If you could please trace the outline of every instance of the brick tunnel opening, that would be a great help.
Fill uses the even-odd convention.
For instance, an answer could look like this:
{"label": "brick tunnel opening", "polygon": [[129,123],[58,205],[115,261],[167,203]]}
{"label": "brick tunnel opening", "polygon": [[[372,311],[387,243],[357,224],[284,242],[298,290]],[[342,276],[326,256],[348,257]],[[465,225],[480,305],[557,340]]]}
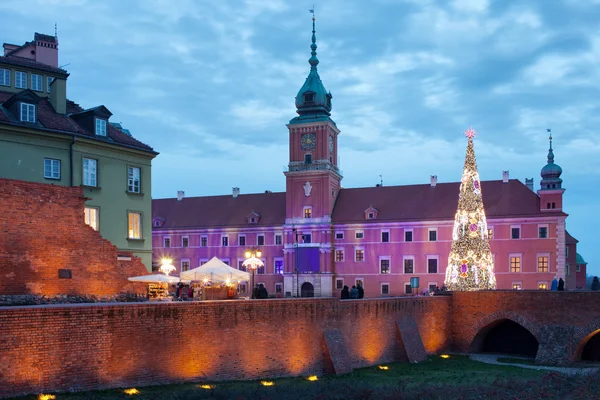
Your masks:
{"label": "brick tunnel opening", "polygon": [[535,358],[537,354],[539,343],[532,333],[521,325],[511,320],[504,319],[482,330],[477,336],[475,346],[472,350],[487,353],[497,353],[531,357]]}
{"label": "brick tunnel opening", "polygon": [[581,360],[584,361],[600,362],[600,329],[589,339],[583,348],[581,355]]}

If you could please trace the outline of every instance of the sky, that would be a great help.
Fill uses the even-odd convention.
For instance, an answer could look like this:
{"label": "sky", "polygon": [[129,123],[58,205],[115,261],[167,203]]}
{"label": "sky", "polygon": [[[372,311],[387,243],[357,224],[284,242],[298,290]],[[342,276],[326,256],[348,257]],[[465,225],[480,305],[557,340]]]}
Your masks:
{"label": "sky", "polygon": [[[537,190],[548,150],[548,128],[552,129],[555,160],[563,169],[564,204],[569,232],[580,241],[577,251],[586,259],[593,274],[600,274],[600,253],[595,251],[595,227],[600,225],[597,199],[600,192],[600,135],[600,0],[315,0],[319,72],[325,86],[333,95],[332,117],[340,130],[339,151],[344,187],[395,185],[428,183],[430,175],[438,175],[438,182],[460,181],[466,146],[465,129],[472,125],[479,133],[474,144],[482,180],[500,180],[504,169],[515,179],[533,178]],[[55,21],[58,25],[59,64],[69,71],[67,97],[86,108],[104,104],[113,114],[110,121],[122,123],[134,136],[160,153],[152,163],[152,197],[175,197],[178,190],[184,190],[187,197],[230,193],[233,186],[245,193],[285,190],[284,168],[288,162],[288,132],[285,125],[295,116],[294,98],[309,72],[312,1],[286,0],[0,0],[0,42],[20,44],[33,39],[33,32],[53,34]]]}

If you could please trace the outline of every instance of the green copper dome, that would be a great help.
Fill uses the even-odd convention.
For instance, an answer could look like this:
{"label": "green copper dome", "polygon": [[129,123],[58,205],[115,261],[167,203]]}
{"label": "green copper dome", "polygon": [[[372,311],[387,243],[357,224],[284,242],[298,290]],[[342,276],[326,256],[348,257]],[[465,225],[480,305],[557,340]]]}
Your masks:
{"label": "green copper dome", "polygon": [[309,74],[304,84],[299,91],[295,99],[295,103],[299,116],[291,120],[290,123],[299,123],[331,119],[330,118],[332,95],[325,88],[318,73],[317,68],[319,61],[316,55],[316,49],[315,20],[313,16],[312,44],[311,45],[311,56],[308,61],[311,66]]}
{"label": "green copper dome", "polygon": [[576,264],[580,264],[581,265],[585,264],[586,265],[588,264],[579,253],[576,253]]}
{"label": "green copper dome", "polygon": [[544,166],[541,171],[541,175],[542,179],[541,184],[541,189],[546,190],[561,189],[562,183],[562,179],[560,179],[562,172],[562,168],[558,165],[554,163],[554,156],[552,146],[552,135],[549,139],[550,143],[550,146],[547,159],[547,165]]}

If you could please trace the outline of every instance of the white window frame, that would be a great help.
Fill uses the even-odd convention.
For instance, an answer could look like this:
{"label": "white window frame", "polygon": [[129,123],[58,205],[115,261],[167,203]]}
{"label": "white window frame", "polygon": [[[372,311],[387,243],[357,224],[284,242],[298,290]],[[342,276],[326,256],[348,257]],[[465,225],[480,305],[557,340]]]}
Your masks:
{"label": "white window frame", "polygon": [[[382,229],[380,232],[380,237],[381,243],[387,243],[391,243],[391,236],[390,229]],[[383,234],[386,233],[388,234],[388,240],[385,242],[383,240]]]}
{"label": "white window frame", "polygon": [[[438,232],[438,228],[437,227],[435,228],[428,228],[428,236],[427,241],[430,242],[438,242],[439,240]],[[431,232],[435,232],[435,240],[431,240]]]}
{"label": "white window frame", "polygon": [[[523,254],[521,253],[509,253],[508,258],[508,272],[511,273],[522,273],[523,271]],[[519,271],[517,272],[513,272],[512,270],[511,259],[514,258],[519,258]],[[536,261],[537,263],[537,258]]]}
{"label": "white window frame", "polygon": [[[550,288],[548,284],[548,281],[538,281],[537,284],[537,289],[540,290],[550,290]],[[540,285],[542,285],[543,283],[546,287],[546,289],[540,289]]]}
{"label": "white window frame", "polygon": [[[61,160],[49,158],[44,158],[44,178],[46,179],[61,180]],[[49,165],[49,174],[46,173],[47,167]]]}
{"label": "white window frame", "polygon": [[184,271],[183,266],[184,262],[186,262],[188,263],[188,267],[187,271],[190,271],[188,270],[192,269],[191,262],[189,258],[184,258],[180,260],[180,272],[182,272]]}
{"label": "white window frame", "polygon": [[106,137],[107,135],[107,120],[105,119],[99,118],[95,118],[95,133],[97,136],[101,136]]}
{"label": "white window frame", "polygon": [[[510,236],[508,237],[512,240],[520,240],[522,237],[522,232],[521,225],[511,225],[509,234]],[[517,229],[518,228],[519,230],[519,238],[514,239],[512,233],[513,229]]]}
{"label": "white window frame", "polygon": [[[513,281],[511,284],[511,289],[514,290],[523,290],[523,286],[522,281]],[[515,288],[516,285],[518,285],[518,288]]]}
{"label": "white window frame", "polygon": [[[312,218],[312,206],[304,206],[303,209],[302,217],[308,219]],[[309,215],[307,218],[307,210]]]}
{"label": "white window frame", "polygon": [[[128,211],[128,234],[127,238],[132,239],[143,240],[143,224],[142,226],[143,214],[138,211]],[[134,224],[137,217],[137,226],[132,226],[132,221]],[[130,220],[133,216],[133,221]]]}
{"label": "white window frame", "polygon": [[[408,282],[404,282],[403,288],[405,296],[406,295],[412,295],[413,293],[413,289],[409,280]],[[407,290],[407,286],[411,288],[409,293]]]}
{"label": "white window frame", "polygon": [[[281,282],[276,282],[274,285],[274,293],[275,295],[280,294],[284,295],[283,294],[283,283]],[[277,289],[279,286],[280,290],[278,291]]]}
{"label": "white window frame", "polygon": [[[273,275],[283,275],[285,267],[285,264],[284,257],[274,257],[273,260]],[[276,267],[277,261],[281,261],[282,263],[282,272],[281,274],[277,274],[276,271]]]}
{"label": "white window frame", "polygon": [[[209,247],[208,235],[201,235],[200,238],[200,246],[198,247]],[[201,239],[206,239],[206,246],[203,246],[202,244],[203,240]]]}
{"label": "white window frame", "polygon": [[[256,241],[256,245],[259,246],[264,246],[266,245],[265,236],[264,234],[257,234]],[[259,244],[259,237],[262,237],[263,239],[263,244]]]}
{"label": "white window frame", "polygon": [[32,90],[36,91],[43,92],[43,76],[41,75],[32,73],[30,76],[31,88]]}
{"label": "white window frame", "polygon": [[[434,286],[439,288],[437,280],[436,282],[430,281],[432,282],[427,282],[427,287],[429,292],[431,292],[431,288],[429,287]],[[439,270],[439,266],[438,264],[438,268]]]}
{"label": "white window frame", "polygon": [[[536,256],[536,272],[541,273],[550,273],[551,271],[551,266],[550,262],[551,260],[550,253],[537,253]],[[539,270],[539,257],[547,257],[548,262],[547,263],[547,271],[542,272],[540,271]]]}
{"label": "white window frame", "polygon": [[[221,236],[220,247],[229,247],[229,235],[225,234],[222,234]],[[224,245],[224,238],[227,238],[227,245]]]}
{"label": "white window frame", "polygon": [[[413,255],[403,255],[402,266],[402,274],[415,274],[416,268],[415,260],[415,256]],[[405,270],[405,261],[407,260],[412,260],[413,267],[413,271],[409,273],[406,273]]]}
{"label": "white window frame", "polygon": [[[98,160],[84,157],[83,160],[83,186],[96,187],[98,186],[98,178],[97,174],[98,168],[97,169],[98,164]],[[93,164],[93,172],[91,167]],[[86,163],[87,165],[87,173],[86,170]]]}
{"label": "white window frame", "polygon": [[[390,296],[391,292],[391,286],[389,282],[381,282],[380,285],[380,294],[383,296]],[[388,290],[387,293],[383,293],[383,287],[386,286]]]}
{"label": "white window frame", "polygon": [[[383,275],[389,275],[392,273],[392,269],[391,256],[387,255],[389,256],[379,256],[378,259],[379,259],[378,264],[378,274]],[[389,267],[388,272],[384,274],[384,273],[381,272],[381,263],[383,260],[387,260],[389,263]]]}
{"label": "white window frame", "polygon": [[[414,230],[412,229],[404,229],[403,241],[406,243],[410,243],[414,242]],[[409,241],[406,240],[406,233],[409,232],[411,233],[411,240]]]}
{"label": "white window frame", "polygon": [[[263,262],[263,266],[261,267],[257,267],[256,270],[256,274],[259,275],[266,275],[267,273],[267,267],[266,258],[263,257],[259,259]],[[263,273],[259,273],[259,269],[260,271],[262,267]]]}
{"label": "white window frame", "polygon": [[47,93],[50,93],[51,91],[51,85],[55,79],[54,77],[47,76],[46,79],[47,89]]}
{"label": "white window frame", "polygon": [[[427,270],[427,274],[439,274],[440,272],[440,268],[439,255],[426,255],[427,265],[426,263]],[[433,273],[429,272],[429,261],[430,259],[434,259],[437,260],[437,272]]]}
{"label": "white window frame", "polygon": [[[355,230],[355,239],[359,240],[363,240],[364,238],[364,230]],[[358,236],[360,235],[361,237]]]}
{"label": "white window frame", "polygon": [[36,121],[36,105],[22,102],[21,104],[20,102],[20,121],[24,122],[35,123]]}
{"label": "white window frame", "polygon": [[227,265],[231,267],[234,267],[231,264],[231,259],[229,258],[221,258],[221,261]]}
{"label": "white window frame", "polygon": [[[354,262],[365,262],[365,256],[364,247],[354,247]],[[358,249],[359,250],[361,250],[363,255],[363,260],[361,261],[357,261],[357,257],[356,257]]]}
{"label": "white window frame", "polygon": [[[235,267],[236,269],[241,270],[240,267],[241,265],[243,268],[243,262],[247,259],[243,258],[237,258],[237,263]],[[247,268],[246,269],[247,271]]]}
{"label": "white window frame", "polygon": [[10,87],[11,85],[11,71],[10,69],[0,68],[0,86],[6,86]]}
{"label": "white window frame", "polygon": [[[336,231],[335,234],[335,240],[343,240],[344,238],[344,232],[342,231]],[[342,236],[338,238],[338,235],[340,235]]]}
{"label": "white window frame", "polygon": [[15,88],[26,89],[27,89],[27,72],[21,71],[15,71]]}
{"label": "white window frame", "polygon": [[[238,234],[238,239],[237,243],[238,247],[243,247],[247,246],[247,239],[246,234]],[[240,242],[242,237],[243,239],[244,237],[244,244],[241,244]]]}
{"label": "white window frame", "polygon": [[[337,262],[344,262],[345,260],[345,249],[343,248],[336,248],[334,251],[334,261]],[[342,255],[342,259],[339,261],[337,259],[337,252],[340,251],[341,251]]]}
{"label": "white window frame", "polygon": [[210,260],[207,258],[199,258],[198,263],[199,267],[200,266],[207,263]]}
{"label": "white window frame", "polygon": [[[164,236],[163,239],[163,248],[171,248],[172,243],[171,240],[170,236]],[[169,245],[170,246],[166,246],[167,241],[168,239]]]}
{"label": "white window frame", "polygon": [[[85,206],[84,211],[84,222],[95,230],[99,232],[100,212],[100,208],[95,206]],[[92,217],[95,216],[93,223],[92,221]],[[94,213],[91,213],[92,210],[94,210]]]}
{"label": "white window frame", "polygon": [[[141,168],[133,166],[128,166],[128,192],[133,193],[141,193]],[[137,171],[137,177],[136,174],[136,169]]]}
{"label": "white window frame", "polygon": [[357,288],[360,283],[364,290],[365,288],[364,279],[361,275],[361,277],[356,277],[355,280],[355,286],[357,286]]}
{"label": "white window frame", "polygon": [[[190,240],[189,236],[186,235],[181,237],[181,247],[184,248],[189,248],[190,246]],[[187,246],[184,246],[184,239],[187,239]]]}
{"label": "white window frame", "polygon": [[581,272],[581,264],[576,264],[576,272]]}
{"label": "white window frame", "polygon": [[[279,245],[283,245],[283,234],[281,233],[275,233],[274,236],[274,245],[281,246]],[[279,239],[279,243],[277,243],[278,241],[278,237]]]}
{"label": "white window frame", "polygon": [[[548,224],[538,224],[538,239],[548,239],[549,237],[549,228]],[[540,235],[540,228],[546,228],[546,236],[545,238],[541,238]]]}
{"label": "white window frame", "polygon": [[[335,281],[335,290],[342,290],[344,286],[344,278],[336,278]],[[341,286],[339,289],[338,286],[338,282],[341,282]]]}

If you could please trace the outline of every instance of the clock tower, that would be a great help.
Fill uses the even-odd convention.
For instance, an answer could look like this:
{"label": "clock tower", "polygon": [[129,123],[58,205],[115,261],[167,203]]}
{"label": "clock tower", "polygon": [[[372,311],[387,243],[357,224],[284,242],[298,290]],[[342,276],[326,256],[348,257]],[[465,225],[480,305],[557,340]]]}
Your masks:
{"label": "clock tower", "polygon": [[331,273],[333,262],[331,252],[331,215],[339,191],[342,177],[338,167],[338,136],[340,132],[335,123],[330,117],[332,94],[325,89],[317,70],[318,61],[316,52],[315,19],[313,15],[313,23],[310,65],[310,71],[295,100],[298,116],[292,119],[287,126],[289,131],[289,164],[285,173],[286,179],[286,265],[293,267],[285,270],[296,274],[294,282],[284,283],[285,290],[292,289],[292,296],[301,295],[301,285],[309,289],[311,284],[316,296],[326,296],[332,292],[331,275],[327,278],[321,275]]}

